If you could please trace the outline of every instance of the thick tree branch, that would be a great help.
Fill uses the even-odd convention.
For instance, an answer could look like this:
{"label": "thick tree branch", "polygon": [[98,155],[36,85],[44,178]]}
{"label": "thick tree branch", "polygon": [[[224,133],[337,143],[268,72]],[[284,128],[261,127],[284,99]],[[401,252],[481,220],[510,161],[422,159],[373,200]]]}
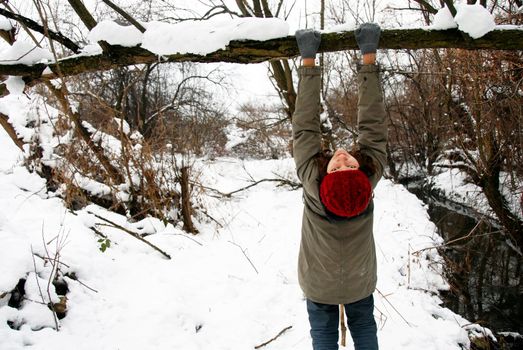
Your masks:
{"label": "thick tree branch", "polygon": [[46,35],[46,32],[51,39],[61,44],[69,49],[75,53],[77,53],[80,51],[80,47],[71,40],[59,32],[55,32],[49,29],[45,30],[43,26],[32,20],[23,16],[9,11],[2,8],[0,8],[0,14],[7,18],[13,19],[26,27],[43,35]]}
{"label": "thick tree branch", "polygon": [[146,240],[139,234],[133,231],[129,230],[122,226],[106,218],[96,214],[90,211],[88,211],[88,213],[93,215],[97,218],[107,223],[112,227],[119,229],[124,232],[139,240],[148,245],[160,253],[165,257],[168,259],[171,259],[171,256],[167,253],[155,245],[150,242]]}
{"label": "thick tree branch", "polygon": [[[111,52],[93,56],[83,56],[63,59],[58,62],[63,76],[71,76],[83,73],[108,70],[123,66],[161,62],[198,62],[207,63],[212,62],[255,63],[297,56],[298,51],[294,36],[287,37],[263,41],[246,40],[242,41],[232,41],[225,49],[216,51],[206,55],[186,54],[177,54],[162,56],[161,59],[156,55],[140,47],[131,47],[111,46]],[[484,49],[493,50],[523,50],[523,30],[514,29],[508,30],[495,30],[476,40],[471,39],[456,29],[444,30],[405,29],[383,30],[380,42],[380,49],[415,49],[438,48],[458,48],[474,50]],[[0,65],[0,75],[22,76],[27,84],[33,85],[47,79],[57,78],[58,72],[57,64],[38,64],[31,66],[21,64],[9,65]],[[357,45],[352,31],[350,32],[328,33],[322,35],[322,43],[318,52],[331,52],[357,49]],[[43,78],[42,73],[47,66],[52,72]]]}

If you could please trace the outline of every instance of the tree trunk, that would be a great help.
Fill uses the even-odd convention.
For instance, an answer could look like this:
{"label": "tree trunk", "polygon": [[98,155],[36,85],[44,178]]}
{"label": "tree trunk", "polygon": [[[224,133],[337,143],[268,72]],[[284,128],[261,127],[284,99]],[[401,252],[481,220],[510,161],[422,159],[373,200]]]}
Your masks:
{"label": "tree trunk", "polygon": [[482,188],[485,195],[490,206],[514,243],[521,249],[523,249],[523,222],[516,217],[509,209],[505,199],[499,189],[499,174],[501,169],[500,168],[492,170],[493,174],[484,175],[481,179],[480,187]]}
{"label": "tree trunk", "polygon": [[194,234],[198,234],[198,230],[194,226],[192,219],[192,206],[190,201],[191,195],[189,180],[189,167],[185,166],[181,168],[181,178],[180,182],[181,188],[181,205],[183,224],[183,229],[187,232]]}

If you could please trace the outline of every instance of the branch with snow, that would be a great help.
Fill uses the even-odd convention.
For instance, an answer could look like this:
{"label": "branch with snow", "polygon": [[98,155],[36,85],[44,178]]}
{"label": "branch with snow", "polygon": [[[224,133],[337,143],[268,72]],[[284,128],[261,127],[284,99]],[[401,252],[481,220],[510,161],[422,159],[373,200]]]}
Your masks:
{"label": "branch with snow", "polygon": [[[116,23],[106,25],[114,33],[127,33],[121,35],[122,39],[113,36],[105,38],[111,45],[110,52],[102,52],[98,45],[91,45],[85,48],[82,55],[69,56],[54,63],[50,55],[45,55],[45,50],[32,56],[31,62],[18,60],[28,48],[24,47],[12,49],[8,58],[0,61],[0,74],[7,75],[22,76],[28,84],[33,85],[45,79],[55,79],[61,75],[66,77],[89,72],[109,70],[119,67],[140,64],[175,62],[194,62],[209,63],[213,62],[248,63],[257,63],[284,58],[296,57],[299,53],[294,36],[271,35],[277,37],[264,40],[263,37],[257,39],[225,38],[211,35],[186,38],[186,42],[199,43],[199,45],[177,44],[175,39],[181,35],[178,30],[173,34],[172,27],[159,28],[166,24],[161,24],[153,31],[153,25],[149,25],[148,29],[143,35],[143,40],[136,36],[139,31],[133,27],[128,27],[119,31],[115,30]],[[523,29],[513,26],[498,27],[479,38],[473,39],[465,33],[456,28],[437,30],[428,28],[408,29],[385,29],[382,33],[379,48],[386,49],[461,48],[475,50],[483,49],[502,50],[523,50]],[[358,49],[352,30],[339,32],[323,33],[319,52],[332,52]],[[93,40],[102,40],[104,36],[95,32],[91,36]],[[195,29],[187,25],[183,32],[188,34]],[[7,53],[0,53],[1,60]],[[209,32],[214,27],[208,27]],[[148,34],[150,29],[154,34]],[[145,39],[150,36],[150,40]]]}

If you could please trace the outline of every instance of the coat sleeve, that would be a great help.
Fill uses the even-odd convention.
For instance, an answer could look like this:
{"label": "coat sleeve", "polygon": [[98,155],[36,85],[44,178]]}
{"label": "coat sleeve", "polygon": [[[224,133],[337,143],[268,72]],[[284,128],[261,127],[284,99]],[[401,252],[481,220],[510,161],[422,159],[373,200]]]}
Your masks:
{"label": "coat sleeve", "polygon": [[310,208],[319,214],[325,215],[324,210],[319,197],[319,173],[316,160],[316,156],[321,150],[321,142],[320,119],[319,113],[320,109],[320,77],[321,71],[319,67],[300,67],[299,72],[299,78],[297,102],[292,122],[293,144],[293,155],[296,166],[297,174],[303,186],[305,204]]}
{"label": "coat sleeve", "polygon": [[358,143],[361,151],[371,156],[377,162],[377,172],[370,179],[373,189],[383,174],[386,162],[387,126],[385,120],[386,113],[384,106],[383,95],[380,82],[378,65],[364,65],[359,68],[358,77],[359,90],[358,95],[358,132],[359,130]]}

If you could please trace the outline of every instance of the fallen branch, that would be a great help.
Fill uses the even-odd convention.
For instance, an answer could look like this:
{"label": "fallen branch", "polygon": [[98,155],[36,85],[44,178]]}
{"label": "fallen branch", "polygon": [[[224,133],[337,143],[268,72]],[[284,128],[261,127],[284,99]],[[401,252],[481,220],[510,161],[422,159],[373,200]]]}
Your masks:
{"label": "fallen branch", "polygon": [[159,252],[163,255],[168,259],[171,259],[171,256],[153,244],[143,238],[137,233],[127,229],[117,224],[110,220],[96,214],[92,212],[88,211],[88,213],[93,215],[97,218],[105,222],[110,224],[112,227],[117,228],[148,245]]}
{"label": "fallen branch", "polygon": [[224,193],[216,189],[204,186],[205,185],[197,184],[202,188],[214,192],[222,197],[230,198],[234,194],[247,190],[262,183],[267,182],[280,182],[279,186],[283,186],[285,185],[289,186],[293,189],[301,188],[301,184],[286,179],[280,178],[278,179],[263,179],[255,181],[252,181],[252,183],[246,186],[233,191]]}
{"label": "fallen branch", "polygon": [[266,342],[263,343],[254,347],[256,349],[258,349],[267,345],[275,340],[283,334],[288,330],[292,328],[292,326],[288,326],[281,331],[274,337]]}

